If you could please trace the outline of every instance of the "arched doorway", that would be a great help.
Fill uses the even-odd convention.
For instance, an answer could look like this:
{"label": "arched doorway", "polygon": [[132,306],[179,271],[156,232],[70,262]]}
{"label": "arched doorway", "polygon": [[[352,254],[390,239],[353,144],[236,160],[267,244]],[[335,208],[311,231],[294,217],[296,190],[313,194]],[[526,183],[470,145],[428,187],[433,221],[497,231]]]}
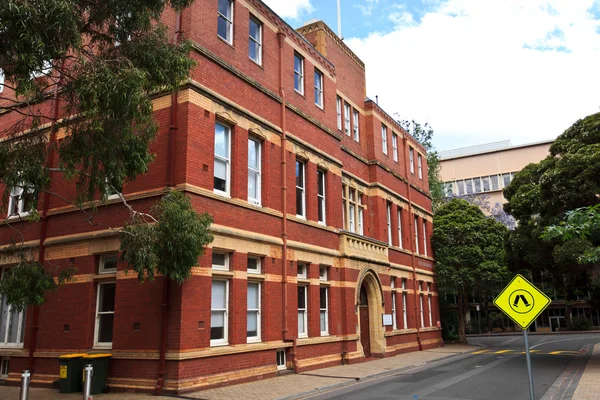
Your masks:
{"label": "arched doorway", "polygon": [[358,327],[360,338],[360,342],[365,357],[376,356],[382,356],[385,351],[385,340],[381,316],[383,312],[383,296],[381,284],[375,272],[369,268],[365,268],[359,276],[357,291],[357,299]]}

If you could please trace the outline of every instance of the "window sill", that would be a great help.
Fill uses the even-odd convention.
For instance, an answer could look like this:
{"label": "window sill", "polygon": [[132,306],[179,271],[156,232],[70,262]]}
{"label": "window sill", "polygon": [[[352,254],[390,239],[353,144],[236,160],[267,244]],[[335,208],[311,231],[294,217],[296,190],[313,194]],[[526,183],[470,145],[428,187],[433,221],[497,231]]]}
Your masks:
{"label": "window sill", "polygon": [[329,332],[324,332],[322,331],[320,335],[322,337],[326,336],[330,336]]}
{"label": "window sill", "polygon": [[319,105],[318,103],[315,103],[315,106],[320,110],[324,112],[325,112],[323,105]]}
{"label": "window sill", "polygon": [[301,96],[305,99],[306,99],[306,98],[303,92],[298,91],[295,87],[294,89],[295,93]]}
{"label": "window sill", "polygon": [[215,189],[213,189],[213,193],[214,193],[220,196],[225,197],[230,199],[231,197],[231,195],[229,193],[225,192]]}
{"label": "window sill", "polygon": [[96,344],[91,348],[94,350],[112,350],[113,346],[113,344],[111,343],[108,343],[104,344]]}
{"label": "window sill", "polygon": [[227,346],[230,344],[227,342],[213,342],[211,341],[210,345],[211,349],[213,347],[220,347]]}
{"label": "window sill", "polygon": [[213,269],[211,270],[212,274],[210,274],[214,277],[220,277],[229,278],[233,278],[234,274],[232,271],[226,270],[217,270]]}
{"label": "window sill", "polygon": [[229,46],[233,49],[235,49],[235,47],[233,45],[233,41],[231,41],[231,42],[217,34],[217,38],[221,40],[223,42]]}
{"label": "window sill", "polygon": [[259,338],[247,338],[247,344],[251,344],[262,343],[261,339]]}
{"label": "window sill", "polygon": [[9,216],[7,216],[6,221],[22,220],[22,219],[26,218],[31,214],[28,212],[22,212],[24,213],[13,214]]}

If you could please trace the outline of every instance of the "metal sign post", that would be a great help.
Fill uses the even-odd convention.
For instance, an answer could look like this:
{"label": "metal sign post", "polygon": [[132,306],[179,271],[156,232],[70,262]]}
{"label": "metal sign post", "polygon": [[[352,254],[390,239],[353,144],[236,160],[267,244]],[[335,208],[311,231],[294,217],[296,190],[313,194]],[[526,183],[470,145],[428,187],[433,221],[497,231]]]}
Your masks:
{"label": "metal sign post", "polygon": [[28,400],[29,396],[29,392],[30,378],[31,375],[29,370],[23,370],[21,377],[21,382],[20,395],[19,399],[22,400]]}
{"label": "metal sign post", "polygon": [[528,336],[528,329],[523,329],[525,345],[525,350],[527,366],[529,381],[530,400],[535,400],[532,371],[531,362],[529,343]]}

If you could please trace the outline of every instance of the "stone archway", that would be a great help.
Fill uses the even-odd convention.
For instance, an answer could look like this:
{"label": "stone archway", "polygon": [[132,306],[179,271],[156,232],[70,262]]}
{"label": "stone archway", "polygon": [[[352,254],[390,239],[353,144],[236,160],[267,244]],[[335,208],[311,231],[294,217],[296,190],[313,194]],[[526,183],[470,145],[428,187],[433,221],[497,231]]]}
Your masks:
{"label": "stone archway", "polygon": [[385,351],[385,342],[384,331],[381,319],[383,312],[383,295],[381,283],[376,273],[371,268],[366,268],[361,273],[359,277],[356,292],[357,315],[358,319],[357,329],[360,339],[358,343],[359,351],[362,350],[365,357],[383,355]]}

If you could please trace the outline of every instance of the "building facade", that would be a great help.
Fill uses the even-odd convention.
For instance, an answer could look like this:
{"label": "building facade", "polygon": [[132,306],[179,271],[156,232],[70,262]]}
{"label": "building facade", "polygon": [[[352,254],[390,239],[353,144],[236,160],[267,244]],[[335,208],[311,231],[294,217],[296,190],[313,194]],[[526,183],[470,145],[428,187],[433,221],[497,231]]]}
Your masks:
{"label": "building facade", "polygon": [[[516,173],[531,163],[537,163],[547,157],[553,140],[512,146],[509,141],[505,141],[451,150],[440,152],[441,179],[445,184],[447,196],[487,196],[487,205],[483,210],[486,214],[506,202],[502,190],[509,185]],[[567,318],[578,316],[586,317],[595,327],[600,327],[600,312],[591,308],[586,301],[590,294],[589,288],[582,286],[580,294],[575,301],[566,302],[554,289],[551,276],[537,271],[528,277],[535,285],[551,297],[552,303],[537,319],[531,327],[531,331],[549,332],[567,330]],[[470,323],[470,331],[476,333],[488,329],[488,321],[481,322],[484,305],[496,315],[494,326],[495,330],[515,329],[514,324],[491,304],[478,305],[472,296],[470,301],[470,310],[467,319]],[[450,305],[457,303],[454,294],[448,294],[445,298]]]}
{"label": "building facade", "polygon": [[[147,174],[123,185],[123,195],[134,208],[147,211],[170,188],[185,192],[198,212],[207,212],[215,218],[211,230],[215,238],[184,285],[165,283],[161,276],[142,285],[118,258],[119,238],[111,228],[121,227],[129,215],[118,196],[95,204],[93,228],[79,211],[56,196],[39,196],[38,205],[43,222],[26,224],[22,230],[27,245],[47,264],[77,267],[76,278],[48,295],[44,304],[16,314],[3,301],[0,349],[3,373],[11,383],[19,381],[21,369],[33,368],[32,383],[49,385],[59,377],[57,357],[63,353],[111,352],[108,385],[111,390],[152,390],[159,386],[173,393],[276,375],[281,370],[301,371],[440,346],[439,311],[431,244],[432,221],[425,150],[374,102],[366,98],[365,65],[322,21],[294,30],[259,0],[199,0],[181,13],[166,12],[163,19],[174,35],[178,19],[182,37],[193,42],[192,56],[197,62],[188,82],[177,93],[158,95],[152,104],[161,130],[151,149],[157,155]],[[50,189],[64,197],[75,195],[73,185],[54,173]],[[6,220],[18,217],[24,202],[16,192]],[[5,223],[0,226],[2,244],[9,244],[14,233]],[[161,326],[163,304],[169,307],[168,326]],[[0,125],[10,123],[11,115],[0,115]],[[162,338],[166,337],[166,350],[161,351]],[[12,266],[6,259],[3,272]]]}

